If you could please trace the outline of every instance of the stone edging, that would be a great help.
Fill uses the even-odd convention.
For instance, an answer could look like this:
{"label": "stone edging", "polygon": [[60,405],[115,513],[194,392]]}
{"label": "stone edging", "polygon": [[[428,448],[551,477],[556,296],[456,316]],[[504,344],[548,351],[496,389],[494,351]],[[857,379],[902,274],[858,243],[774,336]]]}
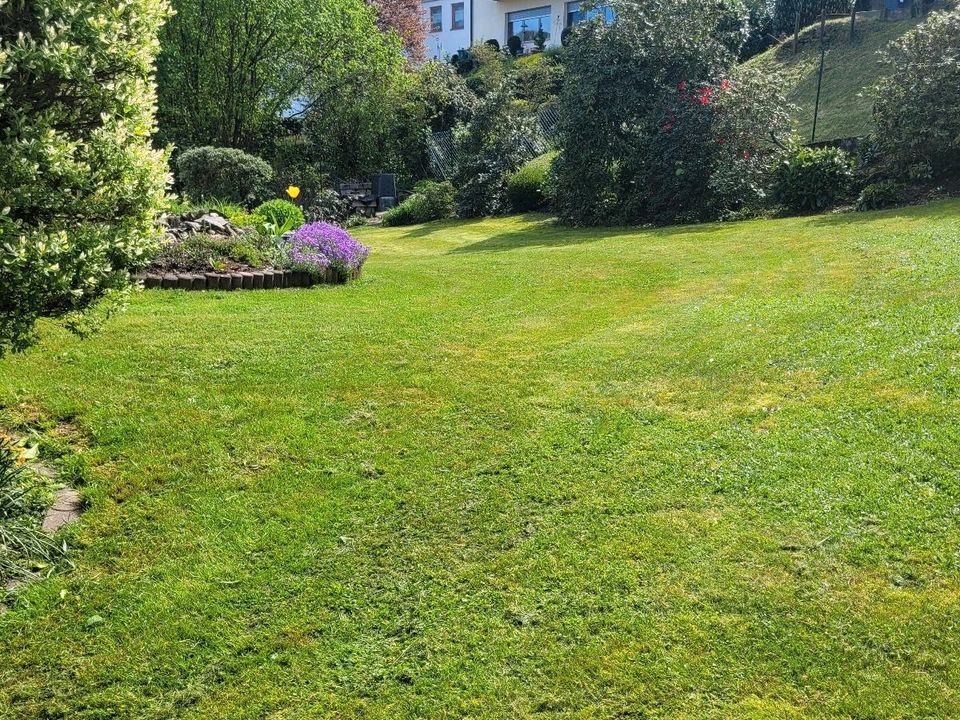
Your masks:
{"label": "stone edging", "polygon": [[145,288],[150,289],[211,290],[233,290],[276,289],[298,287],[309,287],[319,284],[340,284],[346,281],[335,269],[327,268],[323,275],[319,277],[306,272],[287,270],[263,270],[219,273],[215,272],[201,273],[173,272],[161,274],[151,273],[134,278],[142,281]]}

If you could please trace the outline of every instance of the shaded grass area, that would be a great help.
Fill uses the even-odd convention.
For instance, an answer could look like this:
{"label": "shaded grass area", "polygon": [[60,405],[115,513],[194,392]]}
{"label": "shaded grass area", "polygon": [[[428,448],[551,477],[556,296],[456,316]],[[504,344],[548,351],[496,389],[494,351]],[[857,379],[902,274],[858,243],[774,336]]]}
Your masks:
{"label": "shaded grass area", "polygon": [[103,335],[82,342],[49,328],[40,347],[0,364],[0,402],[12,414],[38,408],[51,417],[69,418],[88,435],[88,511],[76,533],[75,571],[28,587],[0,624],[0,716],[14,718],[461,718],[928,718],[960,715],[960,554],[958,451],[960,447],[960,202],[880,213],[663,229],[566,231],[537,216],[361,232],[374,249],[362,280],[348,286],[258,293],[145,292]]}
{"label": "shaded grass area", "polygon": [[[837,19],[828,21],[825,35],[826,53],[816,136],[817,141],[863,136],[874,131],[873,111],[874,99],[872,88],[889,69],[880,64],[881,53],[889,44],[917,25],[918,20],[886,21],[862,18],[857,21],[855,36],[851,42],[849,31],[849,19]],[[819,23],[801,30],[798,55],[793,55],[793,35],[780,45],[772,48],[749,62],[783,73],[788,83],[787,99],[796,106],[795,118],[801,139],[805,142],[811,141],[820,61]]]}

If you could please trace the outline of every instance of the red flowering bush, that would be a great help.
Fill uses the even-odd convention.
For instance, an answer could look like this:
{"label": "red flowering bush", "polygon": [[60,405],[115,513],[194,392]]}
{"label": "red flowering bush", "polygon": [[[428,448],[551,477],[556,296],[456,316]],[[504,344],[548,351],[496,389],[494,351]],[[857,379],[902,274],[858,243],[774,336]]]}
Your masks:
{"label": "red flowering bush", "polygon": [[611,0],[617,16],[613,23],[582,23],[575,27],[565,58],[565,76],[558,127],[560,152],[554,164],[555,209],[562,220],[575,226],[712,219],[751,208],[766,197],[771,162],[789,138],[787,105],[776,79],[738,67],[738,57],[750,27],[742,2],[705,3],[682,0]]}
{"label": "red flowering bush", "polygon": [[789,115],[777,81],[754,70],[737,70],[733,77],[710,83],[683,81],[662,102],[659,120],[637,165],[628,169],[645,179],[638,192],[632,194],[626,206],[628,215],[660,222],[695,221],[718,218],[730,213],[755,209],[766,202],[772,181],[772,169],[784,148],[778,141],[786,142],[790,136]]}

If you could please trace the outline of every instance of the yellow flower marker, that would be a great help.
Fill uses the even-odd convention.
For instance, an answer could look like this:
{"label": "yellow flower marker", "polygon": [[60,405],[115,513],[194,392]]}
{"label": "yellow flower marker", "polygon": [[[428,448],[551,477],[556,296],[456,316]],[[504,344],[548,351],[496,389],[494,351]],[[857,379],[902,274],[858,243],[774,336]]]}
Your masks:
{"label": "yellow flower marker", "polygon": [[287,189],[287,193],[291,199],[295,200],[299,197],[300,193],[300,187],[290,185]]}

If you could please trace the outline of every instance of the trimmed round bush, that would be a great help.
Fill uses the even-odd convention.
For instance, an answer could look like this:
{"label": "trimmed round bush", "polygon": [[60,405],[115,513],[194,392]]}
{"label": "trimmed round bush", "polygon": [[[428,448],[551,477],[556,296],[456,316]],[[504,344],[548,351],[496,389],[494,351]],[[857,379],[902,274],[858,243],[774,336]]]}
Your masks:
{"label": "trimmed round bush", "polygon": [[455,214],[454,187],[448,182],[439,183],[428,181],[419,184],[412,195],[399,205],[385,213],[381,221],[384,226],[401,226],[417,224],[448,218]]}
{"label": "trimmed round bush", "polygon": [[791,211],[797,213],[821,212],[846,197],[849,192],[853,177],[853,162],[849,154],[838,148],[819,148],[797,147],[789,153],[775,171],[773,194],[776,201]]}
{"label": "trimmed round bush", "polygon": [[271,195],[271,185],[274,173],[270,165],[264,160],[236,149],[212,147],[195,148],[184,151],[177,160],[176,178],[182,191],[194,201],[204,201],[215,200],[253,204]]}
{"label": "trimmed round bush", "polygon": [[255,209],[253,214],[263,217],[270,223],[279,228],[295,229],[305,224],[305,216],[299,207],[291,202],[280,199],[275,199],[262,204]]}
{"label": "trimmed round bush", "polygon": [[507,192],[510,203],[515,212],[529,212],[543,208],[550,201],[545,188],[553,161],[556,156],[555,151],[540,156],[530,161],[508,179]]}

